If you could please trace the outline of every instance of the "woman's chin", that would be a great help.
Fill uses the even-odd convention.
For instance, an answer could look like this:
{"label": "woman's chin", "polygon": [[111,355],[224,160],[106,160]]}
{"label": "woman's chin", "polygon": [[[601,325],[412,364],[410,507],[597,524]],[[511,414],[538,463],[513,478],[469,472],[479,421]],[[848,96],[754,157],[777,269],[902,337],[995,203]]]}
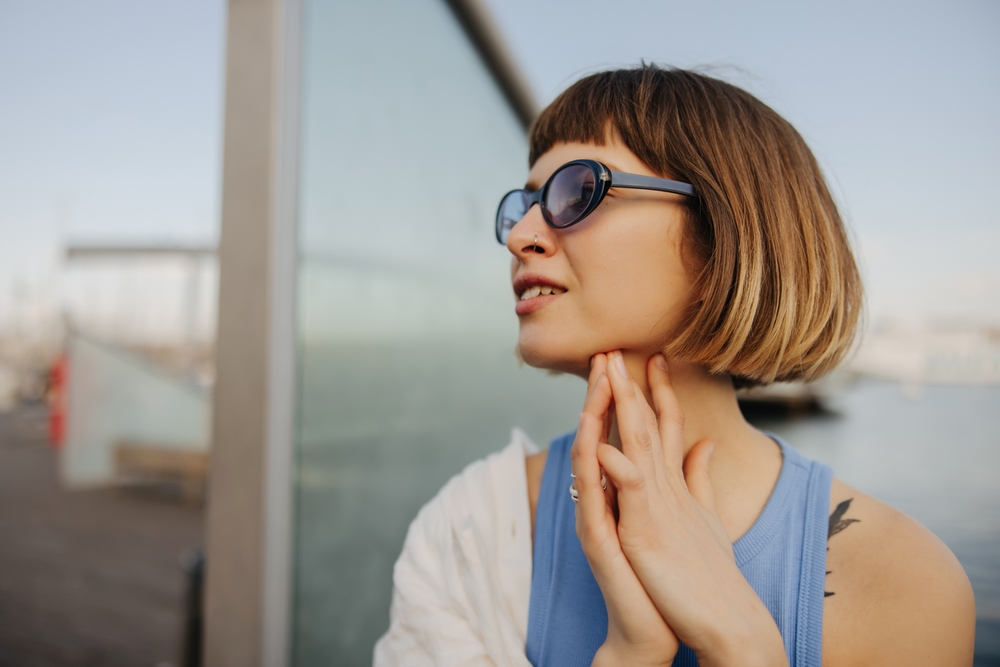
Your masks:
{"label": "woman's chin", "polygon": [[518,349],[519,355],[527,365],[537,368],[555,372],[572,374],[585,378],[589,375],[590,360],[588,355],[567,356],[566,350],[549,350],[521,342]]}

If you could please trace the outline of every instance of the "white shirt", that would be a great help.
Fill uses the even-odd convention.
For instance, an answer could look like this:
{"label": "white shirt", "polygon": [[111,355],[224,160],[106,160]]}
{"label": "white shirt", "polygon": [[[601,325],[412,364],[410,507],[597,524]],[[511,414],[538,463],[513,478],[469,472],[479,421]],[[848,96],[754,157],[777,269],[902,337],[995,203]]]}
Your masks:
{"label": "white shirt", "polygon": [[513,429],[511,443],[500,452],[473,463],[449,481],[430,502],[423,507],[409,527],[401,555],[394,566],[390,627],[374,648],[375,667],[437,665],[530,666],[525,654],[532,562],[531,524],[524,459],[539,450],[520,429]]}

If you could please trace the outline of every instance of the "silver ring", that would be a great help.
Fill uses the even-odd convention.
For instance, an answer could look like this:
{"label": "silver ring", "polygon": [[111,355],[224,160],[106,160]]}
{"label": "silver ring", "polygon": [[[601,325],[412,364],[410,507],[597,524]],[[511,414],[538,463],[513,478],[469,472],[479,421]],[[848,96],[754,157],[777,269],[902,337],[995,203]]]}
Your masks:
{"label": "silver ring", "polygon": [[[571,496],[574,502],[578,502],[579,497],[579,493],[575,486],[575,481],[577,477],[574,473],[570,474],[572,480],[575,480],[571,484],[569,490]],[[607,490],[607,478],[602,468],[601,478],[601,482],[602,490]]]}
{"label": "silver ring", "polygon": [[532,250],[533,248],[533,251],[537,251],[537,235],[538,234],[534,235]]}

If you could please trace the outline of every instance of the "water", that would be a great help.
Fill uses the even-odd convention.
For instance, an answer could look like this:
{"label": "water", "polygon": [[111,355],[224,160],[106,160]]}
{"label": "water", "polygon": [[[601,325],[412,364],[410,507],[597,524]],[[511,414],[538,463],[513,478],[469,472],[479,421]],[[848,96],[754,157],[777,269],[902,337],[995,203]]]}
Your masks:
{"label": "water", "polygon": [[797,418],[755,417],[754,424],[781,435],[805,455],[830,465],[840,479],[910,515],[939,536],[955,553],[971,580],[977,603],[977,665],[1000,665],[1000,482],[1000,387],[927,387],[908,397],[897,384],[864,381],[826,403],[826,411]]}

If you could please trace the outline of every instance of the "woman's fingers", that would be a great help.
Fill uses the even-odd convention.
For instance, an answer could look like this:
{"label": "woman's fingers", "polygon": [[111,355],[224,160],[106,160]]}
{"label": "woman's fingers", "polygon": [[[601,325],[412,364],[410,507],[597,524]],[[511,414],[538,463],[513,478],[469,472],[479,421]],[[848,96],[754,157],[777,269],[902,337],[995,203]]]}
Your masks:
{"label": "woman's fingers", "polygon": [[656,354],[647,363],[647,374],[659,428],[660,439],[668,469],[677,475],[681,472],[684,459],[684,416],[671,383],[668,363],[662,354]]}
{"label": "woman's fingers", "polygon": [[[677,652],[678,640],[647,593],[622,550],[615,519],[601,487],[601,468],[598,452],[609,450],[630,468],[636,469],[618,450],[599,440],[601,421],[590,411],[584,410],[571,454],[578,499],[576,514],[576,530],[585,555],[603,596],[608,611],[608,632],[605,646],[615,658],[615,664],[643,664],[652,656],[657,664],[667,662]],[[610,395],[610,387],[607,377],[602,375],[595,383],[588,400],[591,410],[596,410],[598,398],[605,392]]]}
{"label": "woman's fingers", "polygon": [[579,500],[580,516],[586,526],[593,528],[603,524],[607,520],[608,512],[607,497],[601,481],[601,468],[597,460],[597,448],[601,444],[604,427],[604,419],[611,401],[611,387],[606,376],[603,372],[595,381],[580,416],[580,425],[576,433],[576,439],[570,452],[575,477],[573,484],[577,491]]}
{"label": "woman's fingers", "polygon": [[619,350],[608,354],[608,375],[613,393],[618,427],[622,443],[622,452],[644,473],[651,476],[656,475],[658,450],[658,436],[655,426],[650,424],[648,409],[644,397],[626,368],[623,356]]}
{"label": "woman's fingers", "polygon": [[[588,380],[587,398],[589,398],[593,393],[598,381],[608,371],[608,356],[604,353],[597,353],[591,359],[591,370]],[[608,442],[610,433],[612,429],[612,422],[614,418],[614,401],[612,395],[608,402],[604,413],[601,417],[602,421],[602,425],[600,437],[601,442]],[[607,389],[610,391],[610,384]]]}
{"label": "woman's fingers", "polygon": [[639,491],[643,489],[645,479],[643,474],[632,461],[616,448],[604,443],[598,447],[595,453],[600,466],[604,469],[611,483],[621,491]]}
{"label": "woman's fingers", "polygon": [[688,453],[683,462],[684,477],[690,493],[695,499],[699,503],[713,514],[716,514],[713,489],[710,478],[710,463],[714,448],[714,443],[708,440],[701,440]]}
{"label": "woman's fingers", "polygon": [[588,380],[588,384],[587,395],[589,396],[593,390],[599,377],[606,372],[607,366],[607,355],[602,353],[597,353],[591,359],[591,368]]}
{"label": "woman's fingers", "polygon": [[600,373],[602,374],[593,381],[593,388],[589,391],[585,400],[583,412],[591,414],[600,420],[602,429],[599,433],[599,438],[603,432],[603,422],[607,419],[609,410],[611,406],[613,395],[612,387],[606,373]]}
{"label": "woman's fingers", "polygon": [[606,524],[608,513],[606,498],[601,482],[601,471],[597,456],[601,426],[600,420],[592,413],[585,411],[581,415],[579,426],[571,455],[572,470],[575,477],[573,482],[578,494],[578,519],[582,519],[585,530],[583,534],[605,539],[603,533],[607,528]]}

